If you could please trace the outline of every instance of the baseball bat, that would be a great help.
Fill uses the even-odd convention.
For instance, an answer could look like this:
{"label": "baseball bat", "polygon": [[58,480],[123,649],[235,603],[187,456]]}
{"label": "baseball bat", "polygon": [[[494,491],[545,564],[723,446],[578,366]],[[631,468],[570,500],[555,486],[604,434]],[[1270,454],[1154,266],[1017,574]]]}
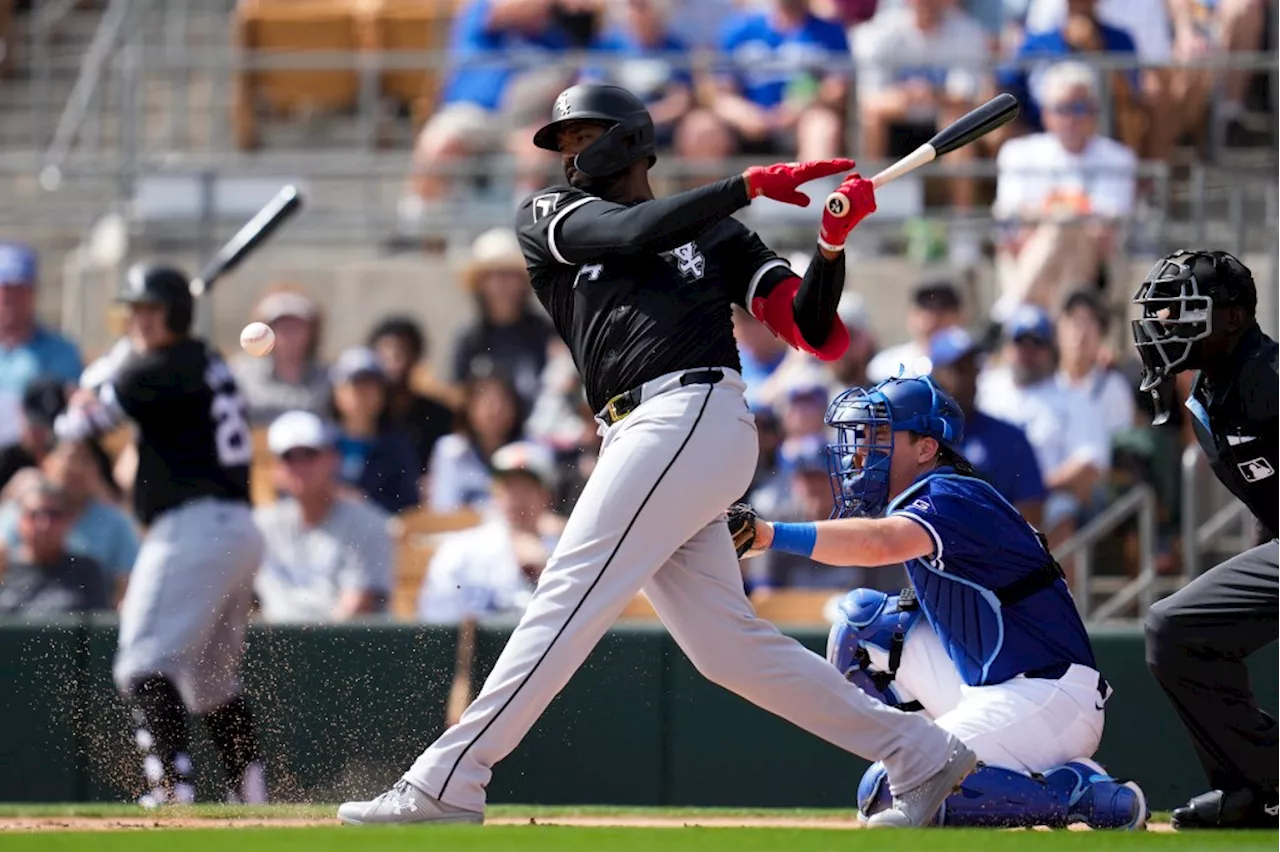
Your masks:
{"label": "baseball bat", "polygon": [[303,197],[295,185],[286,185],[221,248],[190,283],[190,289],[193,296],[198,297],[207,292],[220,277],[234,269],[281,225],[290,218],[302,207]]}
{"label": "baseball bat", "polygon": [[[1020,108],[1017,99],[1009,93],[1001,93],[945,127],[924,144],[871,178],[872,185],[877,188],[931,162],[936,158],[966,145],[1007,123],[1017,116]],[[850,207],[848,199],[842,193],[834,192],[827,199],[827,210],[840,219],[849,213]]]}

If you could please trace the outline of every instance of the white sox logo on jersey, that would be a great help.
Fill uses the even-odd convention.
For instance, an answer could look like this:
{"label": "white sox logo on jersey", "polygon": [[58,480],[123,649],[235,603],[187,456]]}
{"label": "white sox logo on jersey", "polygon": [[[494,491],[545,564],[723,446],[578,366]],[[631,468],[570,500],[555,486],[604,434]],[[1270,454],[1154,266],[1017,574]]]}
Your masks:
{"label": "white sox logo on jersey", "polygon": [[685,276],[694,280],[698,280],[702,278],[705,272],[705,258],[698,249],[695,242],[690,242],[674,249],[671,254],[676,261],[678,270]]}

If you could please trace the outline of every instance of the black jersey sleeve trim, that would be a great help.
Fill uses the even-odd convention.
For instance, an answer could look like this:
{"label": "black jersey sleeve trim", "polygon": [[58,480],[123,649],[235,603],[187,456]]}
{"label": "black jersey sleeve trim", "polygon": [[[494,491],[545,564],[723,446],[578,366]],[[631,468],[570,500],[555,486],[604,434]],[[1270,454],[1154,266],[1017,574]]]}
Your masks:
{"label": "black jersey sleeve trim", "polygon": [[788,262],[781,258],[776,258],[766,262],[758,268],[751,278],[746,295],[745,306],[749,309],[756,294],[757,289],[770,270],[782,270],[786,272],[792,271]]}
{"label": "black jersey sleeve trim", "polygon": [[566,618],[564,623],[548,644],[546,648],[505,702],[492,716],[480,731],[459,753],[440,788],[437,798],[443,800],[449,784],[458,766],[469,750],[488,730],[511,703],[533,675],[562,635],[564,630],[581,609],[609,568],[641,514],[671,469],[682,454],[699,425],[715,387],[709,385],[699,411],[685,438],[643,499],[606,561],[577,604]]}

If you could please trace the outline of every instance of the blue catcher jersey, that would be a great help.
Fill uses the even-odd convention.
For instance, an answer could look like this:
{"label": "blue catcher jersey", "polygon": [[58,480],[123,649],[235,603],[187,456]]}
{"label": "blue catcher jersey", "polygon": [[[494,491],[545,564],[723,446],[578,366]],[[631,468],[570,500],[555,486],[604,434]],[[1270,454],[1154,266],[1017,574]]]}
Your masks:
{"label": "blue catcher jersey", "polygon": [[1023,673],[1058,678],[1071,663],[1097,668],[1088,637],[1065,582],[1059,575],[1041,585],[1031,581],[1050,568],[1057,571],[1035,532],[1019,513],[985,481],[956,474],[952,468],[942,467],[928,473],[891,502],[885,514],[904,516],[923,526],[935,543],[931,557],[907,561],[906,567],[922,609],[968,685],[998,684]]}

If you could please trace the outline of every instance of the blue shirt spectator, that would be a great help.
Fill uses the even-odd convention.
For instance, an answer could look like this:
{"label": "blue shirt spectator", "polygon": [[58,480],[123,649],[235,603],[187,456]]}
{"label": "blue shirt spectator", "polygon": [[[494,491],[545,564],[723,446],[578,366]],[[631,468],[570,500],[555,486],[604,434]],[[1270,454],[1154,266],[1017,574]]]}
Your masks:
{"label": "blue shirt spectator", "polygon": [[605,55],[611,60],[610,64],[585,68],[581,77],[586,81],[616,84],[628,89],[644,101],[654,119],[658,144],[665,147],[671,143],[677,123],[693,105],[693,78],[687,63],[688,45],[673,34],[669,22],[671,0],[628,0],[623,24],[606,33],[592,44],[592,50]]}
{"label": "blue shirt spectator", "polygon": [[70,383],[78,381],[82,366],[80,355],[74,344],[60,335],[42,327],[35,319],[35,294],[38,277],[37,258],[31,247],[18,243],[0,243],[0,447],[19,441],[21,401],[24,390],[36,377],[49,376]]}
{"label": "blue shirt spectator", "polygon": [[502,0],[470,0],[455,18],[448,49],[453,61],[453,70],[444,88],[443,104],[460,102],[471,103],[491,111],[499,108],[508,83],[518,73],[519,53],[536,50],[563,51],[571,47],[569,35],[561,28],[543,18],[526,29],[494,25],[494,7],[502,5]]}
{"label": "blue shirt spectator", "polygon": [[[1001,68],[997,73],[998,89],[1015,94],[1021,105],[1021,120],[1033,131],[1043,131],[1040,108],[1041,93],[1039,83],[1044,70],[1054,62],[1081,52],[1069,43],[1065,27],[1059,29],[1028,35],[1014,57],[1019,60],[1045,59],[1043,65]],[[1103,53],[1136,54],[1135,43],[1129,32],[1095,21]],[[1137,70],[1128,74],[1131,87],[1136,91],[1139,86]]]}
{"label": "blue shirt spectator", "polygon": [[723,32],[720,48],[726,61],[721,73],[736,85],[743,97],[762,108],[770,109],[782,103],[787,97],[789,87],[828,77],[835,73],[846,76],[845,70],[833,71],[841,63],[848,63],[850,48],[844,30],[837,24],[806,13],[800,26],[784,31],[777,27],[775,17],[768,12],[743,14],[729,21]]}
{"label": "blue shirt spectator", "polygon": [[937,332],[929,339],[928,352],[929,374],[940,386],[955,398],[965,416],[964,439],[959,449],[981,478],[990,483],[1003,498],[1011,503],[1036,527],[1041,522],[1043,506],[1047,494],[1037,457],[1023,430],[1018,426],[979,411],[976,406],[980,348],[968,332],[959,327],[949,327]]}

